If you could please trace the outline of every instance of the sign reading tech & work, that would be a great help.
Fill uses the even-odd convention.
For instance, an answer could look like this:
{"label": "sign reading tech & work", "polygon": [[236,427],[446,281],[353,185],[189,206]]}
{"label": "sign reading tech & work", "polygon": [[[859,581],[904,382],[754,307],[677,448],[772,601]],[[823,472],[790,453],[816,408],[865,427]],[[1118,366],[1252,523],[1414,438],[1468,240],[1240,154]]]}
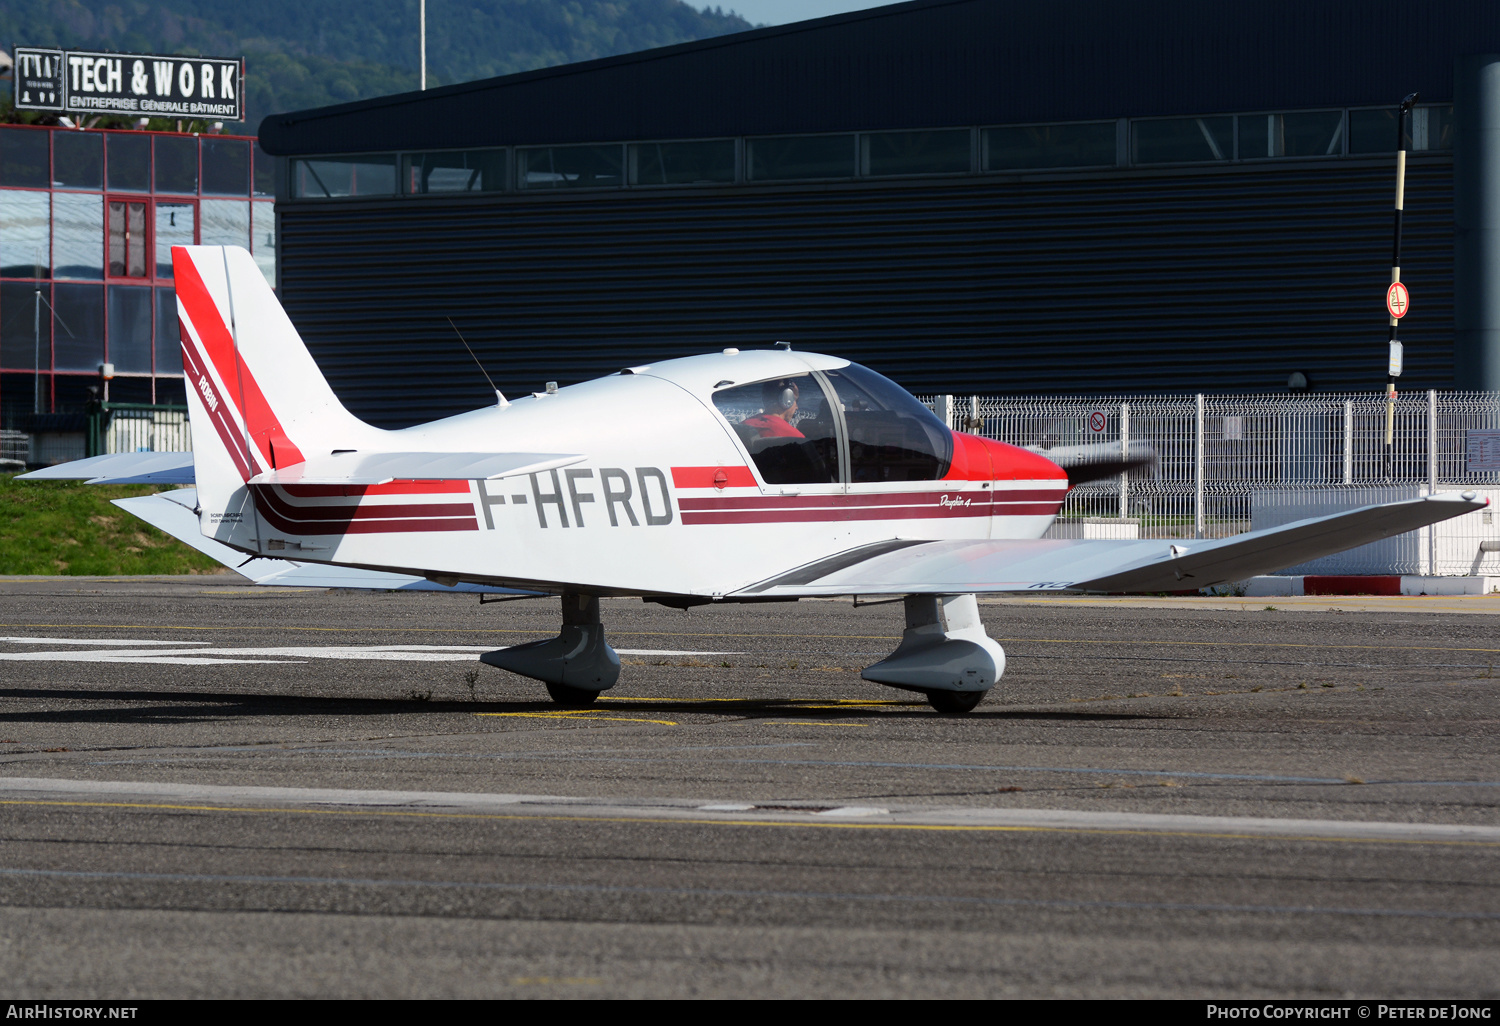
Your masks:
{"label": "sign reading tech & work", "polygon": [[244,117],[242,94],[243,61],[218,58],[170,56],[15,47],[15,107],[22,109],[243,121]]}

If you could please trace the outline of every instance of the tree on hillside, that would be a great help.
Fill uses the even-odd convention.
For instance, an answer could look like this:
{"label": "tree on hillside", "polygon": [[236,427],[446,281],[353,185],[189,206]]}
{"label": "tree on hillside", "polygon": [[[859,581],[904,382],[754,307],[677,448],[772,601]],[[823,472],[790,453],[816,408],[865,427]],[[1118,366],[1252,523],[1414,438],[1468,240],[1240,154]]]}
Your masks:
{"label": "tree on hillside", "polygon": [[[247,57],[247,129],[254,131],[264,115],[414,89],[418,87],[417,0],[363,0],[357,5],[326,0],[130,0],[100,5],[77,0],[0,0],[0,40],[25,45]],[[752,26],[738,15],[696,10],[680,0],[427,0],[428,86],[459,82],[625,53],[745,30]]]}

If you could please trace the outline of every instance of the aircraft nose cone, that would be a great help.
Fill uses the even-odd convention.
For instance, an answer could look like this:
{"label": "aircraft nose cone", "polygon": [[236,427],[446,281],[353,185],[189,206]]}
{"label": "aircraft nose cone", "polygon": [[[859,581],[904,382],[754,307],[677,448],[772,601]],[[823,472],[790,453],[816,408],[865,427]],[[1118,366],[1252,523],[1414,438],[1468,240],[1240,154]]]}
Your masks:
{"label": "aircraft nose cone", "polygon": [[1067,480],[1067,472],[1046,457],[1027,449],[990,439],[978,439],[988,451],[996,480]]}

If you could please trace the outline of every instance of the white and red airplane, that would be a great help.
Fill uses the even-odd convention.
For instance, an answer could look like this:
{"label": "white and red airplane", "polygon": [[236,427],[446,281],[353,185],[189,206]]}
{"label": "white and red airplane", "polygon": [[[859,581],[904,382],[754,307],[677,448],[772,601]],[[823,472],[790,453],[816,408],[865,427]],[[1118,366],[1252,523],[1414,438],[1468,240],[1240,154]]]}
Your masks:
{"label": "white and red airplane", "polygon": [[[1149,592],[1189,590],[1269,572],[1485,507],[1471,492],[1378,505],[1221,540],[1043,540],[1070,487],[1069,472],[1038,453],[951,430],[899,385],[849,360],[780,348],[673,359],[510,401],[401,430],[380,430],[343,408],[247,252],[231,247],[176,247],[173,255],[194,453],[108,455],[28,475],[108,481],[191,481],[196,489],[121,501],[128,510],[228,560],[265,560],[263,581],[390,588],[406,583],[561,594],[564,621],[558,638],[486,653],[483,662],[543,681],[557,703],[583,706],[615,684],[621,667],[599,621],[600,596],[639,596],[673,605],[797,599],[809,596],[905,596],[907,629],[894,654],[862,671],[864,678],[925,694],[939,711],[971,710],[1004,673],[1005,654],[980,623],[975,594],[1036,591]],[[1117,466],[1075,468],[1073,481],[1120,471]]]}

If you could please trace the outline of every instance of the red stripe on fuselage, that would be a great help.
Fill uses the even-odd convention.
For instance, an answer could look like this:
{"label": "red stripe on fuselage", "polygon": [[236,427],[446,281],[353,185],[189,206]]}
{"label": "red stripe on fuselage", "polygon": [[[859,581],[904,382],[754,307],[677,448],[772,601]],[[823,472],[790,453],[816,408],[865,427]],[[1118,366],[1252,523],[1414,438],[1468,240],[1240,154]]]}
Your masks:
{"label": "red stripe on fuselage", "polygon": [[355,504],[320,505],[299,505],[288,501],[277,492],[276,486],[251,486],[258,501],[289,520],[332,523],[360,520],[460,517],[475,517],[472,503],[411,503],[367,505]]}
{"label": "red stripe on fuselage", "polygon": [[[755,487],[757,483],[753,474],[747,466],[739,465],[731,465],[706,467],[671,467],[674,486],[678,488]],[[725,474],[725,481],[721,484],[714,479],[720,473]]]}
{"label": "red stripe on fuselage", "polygon": [[191,259],[184,255],[179,261],[174,252],[173,265],[177,296],[188,313],[206,355],[229,390],[239,388],[243,394],[231,397],[248,427],[252,440],[267,467],[287,467],[303,462],[304,456],[286,435],[278,418],[235,348],[234,342],[212,297]]}
{"label": "red stripe on fuselage", "polygon": [[[183,363],[189,387],[195,390],[222,444],[244,481],[253,475],[239,428],[227,414],[228,404],[226,397],[222,396],[205,370],[188,336],[184,332],[182,342]],[[205,385],[215,402],[210,403],[204,392]]]}
{"label": "red stripe on fuselage", "polygon": [[[379,507],[365,507],[369,510],[400,510],[410,515],[399,517],[362,516],[359,507],[296,507],[282,501],[269,486],[252,486],[258,511],[272,527],[293,535],[335,535],[375,533],[478,531],[478,524],[472,506],[459,504],[413,505]],[[335,512],[340,519],[304,516],[311,512]],[[421,516],[423,510],[443,511],[437,516]]]}
{"label": "red stripe on fuselage", "polygon": [[938,505],[941,499],[968,499],[976,503],[1042,502],[1051,501],[1061,502],[1064,493],[1063,489],[1017,489],[978,493],[957,491],[865,494],[836,493],[810,496],[774,496],[678,497],[678,505],[681,510],[722,510],[755,509],[774,510],[811,507],[852,508],[871,506],[913,506],[932,507]]}
{"label": "red stripe on fuselage", "polygon": [[984,516],[1054,516],[1062,504],[1059,500],[1054,502],[1008,504],[1004,506],[976,503],[970,505],[941,508],[933,506],[877,507],[830,509],[807,509],[680,511],[683,525],[719,524],[752,524],[921,519],[936,520]]}
{"label": "red stripe on fuselage", "polygon": [[385,484],[375,485],[280,485],[289,497],[300,498],[356,497],[405,494],[469,494],[472,488],[467,480],[450,481],[442,480],[397,480]]}

